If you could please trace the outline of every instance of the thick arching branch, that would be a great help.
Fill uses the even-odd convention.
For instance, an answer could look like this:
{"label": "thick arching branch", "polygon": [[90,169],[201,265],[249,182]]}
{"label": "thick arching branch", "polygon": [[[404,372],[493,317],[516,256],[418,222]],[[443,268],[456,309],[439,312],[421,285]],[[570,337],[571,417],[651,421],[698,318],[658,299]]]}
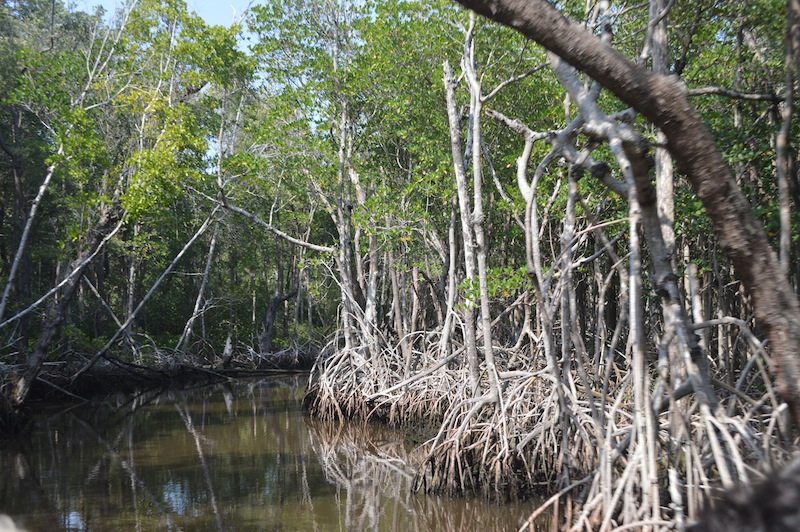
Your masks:
{"label": "thick arching branch", "polygon": [[714,140],[696,111],[689,102],[689,93],[679,77],[656,74],[633,62],[579,25],[567,19],[548,0],[457,0],[464,6],[522,33],[594,79],[661,129],[667,138],[668,148],[704,205],[726,254],[734,265],[737,275],[752,296],[757,318],[769,338],[775,361],[779,386],[796,419],[800,421],[800,305],[781,269],[760,222],[755,218],[746,199],[723,160]]}

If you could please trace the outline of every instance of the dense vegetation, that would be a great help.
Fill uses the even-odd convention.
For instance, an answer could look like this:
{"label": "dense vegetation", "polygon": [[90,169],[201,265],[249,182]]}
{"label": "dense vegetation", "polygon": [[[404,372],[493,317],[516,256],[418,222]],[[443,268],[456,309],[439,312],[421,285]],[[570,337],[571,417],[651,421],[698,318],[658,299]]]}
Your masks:
{"label": "dense vegetation", "polygon": [[[3,419],[9,425],[56,367],[78,377],[100,364],[177,370],[183,367],[258,367],[275,357],[319,353],[306,405],[324,418],[381,419],[429,435],[427,464],[416,480],[419,489],[453,494],[476,493],[499,499],[526,495],[541,485],[581,529],[621,524],[668,528],[696,515],[706,491],[752,478],[751,465],[782,463],[790,454],[800,407],[796,368],[800,334],[796,295],[800,191],[794,105],[800,47],[798,14],[778,1],[560,2],[557,9],[579,25],[571,42],[532,19],[508,29],[449,2],[286,0],[253,5],[239,25],[210,27],[180,0],[131,0],[115,14],[75,12],[60,1],[32,0],[0,3],[0,319]],[[507,24],[524,20],[521,2],[463,2]],[[549,14],[553,5],[536,0],[530,12]]]}

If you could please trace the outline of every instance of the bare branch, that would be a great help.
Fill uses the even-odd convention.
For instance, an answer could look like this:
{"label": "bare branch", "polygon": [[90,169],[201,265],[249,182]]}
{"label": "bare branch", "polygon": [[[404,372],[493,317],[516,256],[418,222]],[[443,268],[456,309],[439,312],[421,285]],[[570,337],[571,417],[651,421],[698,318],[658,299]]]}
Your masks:
{"label": "bare branch", "polygon": [[746,93],[723,87],[715,86],[705,87],[690,89],[688,91],[689,96],[697,96],[714,95],[726,97],[732,99],[751,101],[767,101],[773,103],[778,103],[784,100],[784,96],[773,93]]}
{"label": "bare branch", "polygon": [[332,254],[336,252],[336,248],[334,247],[319,245],[310,243],[291,236],[266,222],[256,215],[246,210],[231,204],[226,198],[219,200],[211,197],[195,189],[191,189],[208,200],[213,202],[226,209],[241,215],[247,218],[256,224],[279,237],[295,245],[316,251]]}
{"label": "bare branch", "polygon": [[19,312],[10,318],[0,323],[0,330],[11,323],[23,317],[32,311],[51,296],[71,281],[75,276],[84,271],[86,265],[92,261],[103,247],[118,231],[124,224],[125,218],[122,218],[114,229],[107,235],[103,239],[93,253],[80,263],[59,283],[42,296],[36,301],[23,310]]}
{"label": "bare branch", "polygon": [[517,82],[547,67],[547,63],[542,63],[542,64],[535,66],[520,74],[507,79],[502,82],[486,95],[482,97],[482,101],[485,102],[497,95],[501,90],[509,85]]}

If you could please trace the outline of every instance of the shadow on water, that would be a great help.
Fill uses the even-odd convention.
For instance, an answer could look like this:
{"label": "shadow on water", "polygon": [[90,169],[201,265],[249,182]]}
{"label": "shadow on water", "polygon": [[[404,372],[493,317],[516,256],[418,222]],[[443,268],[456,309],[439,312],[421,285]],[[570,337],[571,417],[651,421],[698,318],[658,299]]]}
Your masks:
{"label": "shadow on water", "polygon": [[102,401],[67,407],[52,405],[38,411],[36,428],[24,442],[0,442],[0,514],[9,514],[18,526],[31,530],[408,530],[515,530],[537,504],[530,502],[500,506],[473,499],[444,499],[411,493],[415,466],[421,459],[397,432],[374,426],[323,423],[303,415],[300,405],[306,378],[297,376],[238,382],[190,390],[115,396]]}

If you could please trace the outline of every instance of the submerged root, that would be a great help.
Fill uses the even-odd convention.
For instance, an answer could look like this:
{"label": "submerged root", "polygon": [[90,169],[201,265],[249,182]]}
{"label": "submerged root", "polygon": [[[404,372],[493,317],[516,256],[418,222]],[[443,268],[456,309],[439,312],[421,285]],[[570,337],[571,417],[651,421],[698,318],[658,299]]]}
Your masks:
{"label": "submerged root", "polygon": [[[580,409],[569,413],[569,423],[565,424],[558,392],[545,370],[537,372],[520,372],[502,381],[503,392],[499,400],[493,401],[487,398],[463,399],[452,407],[435,439],[431,441],[428,457],[417,478],[417,488],[430,493],[440,493],[452,496],[479,495],[500,502],[527,497],[534,493],[548,491],[559,482],[563,466],[569,465],[572,473],[589,471],[596,460],[596,438],[584,426],[594,424]],[[564,445],[565,440],[569,442],[568,452]]]}
{"label": "submerged root", "polygon": [[[452,395],[446,392],[455,388],[462,377],[461,370],[449,370],[444,365],[437,371],[410,379],[404,379],[404,361],[396,349],[387,348],[378,355],[369,356],[368,351],[360,348],[334,350],[329,346],[317,360],[310,377],[308,392],[304,400],[304,405],[311,415],[326,420],[339,420],[352,419],[387,422],[392,426],[417,433],[424,434],[438,427],[443,415],[452,402]],[[434,356],[418,352],[418,361],[421,367],[435,366]]]}
{"label": "submerged root", "polygon": [[[499,502],[556,492],[546,505],[563,509],[573,530],[610,530],[621,526],[660,531],[685,526],[699,513],[707,494],[720,484],[724,487],[752,480],[755,465],[767,463],[781,464],[790,458],[785,406],[768,387],[760,398],[749,398],[740,392],[725,396],[715,409],[692,396],[664,401],[653,374],[648,386],[653,410],[649,430],[643,412],[637,412],[632,373],[619,367],[602,380],[543,366],[498,372],[499,393],[491,393],[486,369],[477,395],[468,384],[467,371],[457,348],[449,358],[442,358],[435,341],[430,349],[417,351],[417,372],[407,375],[400,351],[387,348],[376,356],[363,349],[329,350],[312,372],[306,406],[313,416],[326,420],[379,420],[404,430],[425,454],[412,485],[417,492],[451,496],[477,495]],[[522,359],[521,353],[506,353],[513,358]]]}

